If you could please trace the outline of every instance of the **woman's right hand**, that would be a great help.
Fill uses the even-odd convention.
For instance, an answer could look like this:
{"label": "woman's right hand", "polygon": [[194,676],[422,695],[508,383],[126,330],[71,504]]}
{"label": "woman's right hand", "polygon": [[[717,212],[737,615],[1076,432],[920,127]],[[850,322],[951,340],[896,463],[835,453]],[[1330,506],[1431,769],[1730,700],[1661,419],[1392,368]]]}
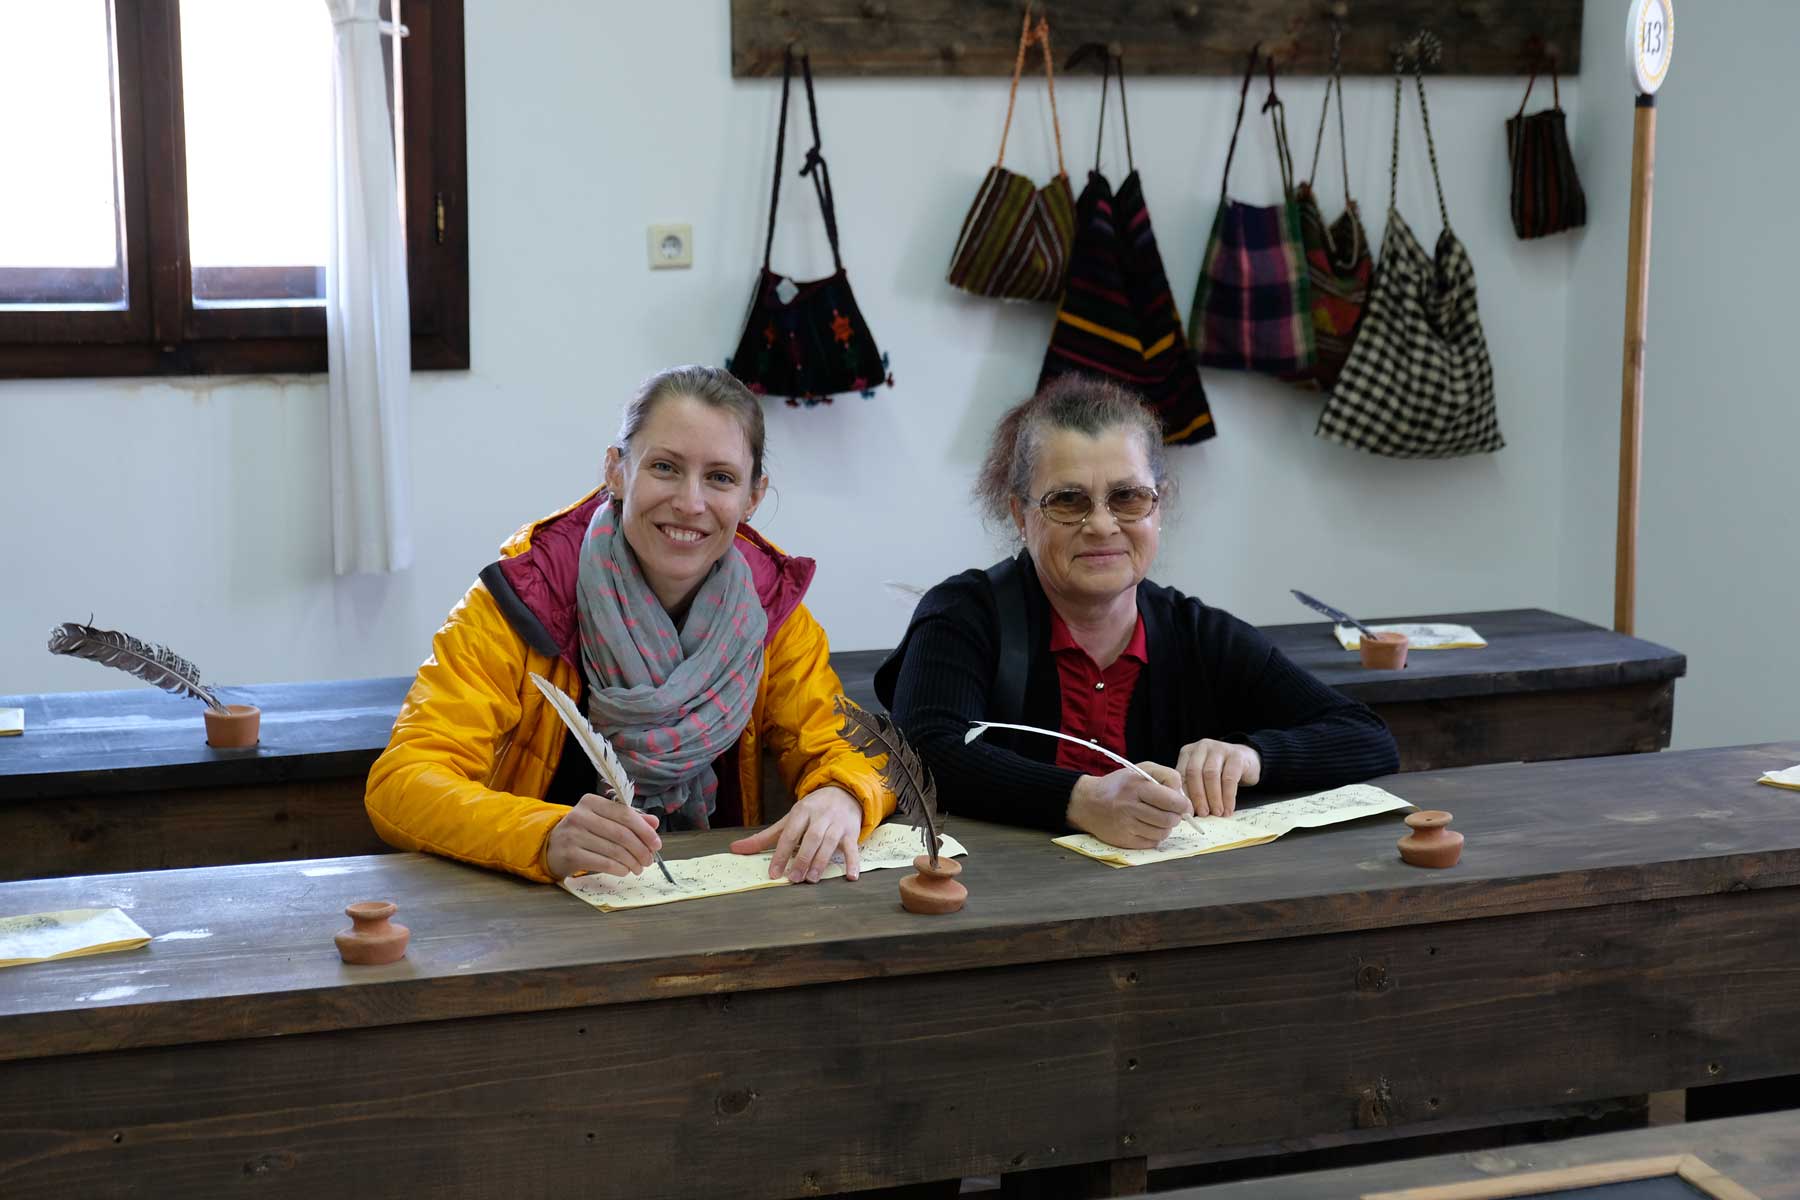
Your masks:
{"label": "woman's right hand", "polygon": [[1181,821],[1195,812],[1182,786],[1180,777],[1172,768],[1148,762],[1139,765],[1159,782],[1151,783],[1135,771],[1123,768],[1104,776],[1084,776],[1075,784],[1066,812],[1069,824],[1116,847],[1127,849],[1149,849],[1159,845]]}
{"label": "woman's right hand", "polygon": [[551,831],[545,863],[552,877],[561,880],[578,872],[601,873],[618,876],[635,875],[653,865],[653,853],[663,845],[657,832],[658,818],[614,799],[587,793]]}

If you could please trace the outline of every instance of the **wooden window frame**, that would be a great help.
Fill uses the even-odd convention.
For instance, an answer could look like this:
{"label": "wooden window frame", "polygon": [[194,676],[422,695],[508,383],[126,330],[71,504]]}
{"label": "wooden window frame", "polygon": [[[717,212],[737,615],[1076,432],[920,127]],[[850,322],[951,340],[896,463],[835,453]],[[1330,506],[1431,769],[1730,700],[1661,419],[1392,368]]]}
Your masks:
{"label": "wooden window frame", "polygon": [[[189,253],[178,0],[111,0],[118,93],[118,126],[128,305],[118,310],[0,310],[0,378],[91,377],[325,372],[327,365],[325,313],[322,305],[195,307]],[[406,245],[413,369],[466,369],[470,366],[463,0],[403,0],[400,15],[410,34],[401,54]],[[292,268],[273,268],[269,278],[283,280]]]}

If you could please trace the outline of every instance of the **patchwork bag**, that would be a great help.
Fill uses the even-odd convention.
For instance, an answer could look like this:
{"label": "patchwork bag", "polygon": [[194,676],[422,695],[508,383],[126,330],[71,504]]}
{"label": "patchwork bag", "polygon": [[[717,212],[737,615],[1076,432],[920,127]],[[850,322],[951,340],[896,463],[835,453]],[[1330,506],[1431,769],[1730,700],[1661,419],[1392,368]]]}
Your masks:
{"label": "patchwork bag", "polygon": [[1197,283],[1189,325],[1190,340],[1201,365],[1285,375],[1309,369],[1315,359],[1310,288],[1282,103],[1276,95],[1273,58],[1268,59],[1269,93],[1262,110],[1270,113],[1283,183],[1283,201],[1273,206],[1252,206],[1229,199],[1229,175],[1259,50],[1252,51],[1240,94],[1240,105],[1221,184],[1220,201]]}
{"label": "patchwork bag", "polygon": [[[1097,139],[1095,166],[1076,206],[1076,228],[1069,277],[1039,377],[1039,387],[1062,375],[1074,373],[1114,380],[1146,399],[1158,415],[1166,444],[1189,444],[1213,437],[1216,431],[1196,365],[1190,353],[1155,240],[1131,146],[1122,60],[1119,73],[1129,173],[1115,195],[1099,168],[1101,144]],[[1109,54],[1104,68],[1101,110],[1102,138],[1113,61]]]}
{"label": "patchwork bag", "polygon": [[771,271],[771,254],[779,203],[794,56],[791,50],[786,54],[773,186],[764,259],[739,344],[725,366],[755,394],[786,397],[789,405],[829,403],[834,393],[858,392],[868,399],[881,384],[893,385],[886,356],[880,352],[856,303],[841,258],[835,208],[828,168],[823,156],[809,57],[802,56],[801,63],[814,140],[798,175],[812,179],[836,268],[832,276],[808,282],[789,280]]}
{"label": "patchwork bag", "polygon": [[1396,58],[1394,136],[1387,224],[1375,279],[1356,338],[1315,430],[1323,438],[1386,456],[1440,458],[1496,451],[1504,447],[1497,417],[1492,369],[1479,315],[1473,267],[1448,218],[1430,127],[1422,71],[1425,62],[1436,60],[1436,40],[1425,35],[1412,53],[1422,116],[1443,225],[1434,256],[1427,254],[1396,208],[1400,113],[1405,57]]}
{"label": "patchwork bag", "polygon": [[[1041,16],[1034,27],[1027,3],[999,152],[963,222],[946,279],[960,290],[987,297],[1029,301],[1058,299],[1064,290],[1075,227],[1074,199],[1063,160],[1059,123],[1056,116],[1049,25]],[[1026,178],[1003,169],[1004,155],[1026,51],[1033,44],[1040,46],[1047,81],[1058,162],[1058,174],[1040,190]]]}
{"label": "patchwork bag", "polygon": [[1511,179],[1510,211],[1514,230],[1520,239],[1541,237],[1585,225],[1586,217],[1585,194],[1578,177],[1569,144],[1554,58],[1550,59],[1554,108],[1527,116],[1523,113],[1538,72],[1534,70],[1517,114],[1505,122]]}
{"label": "patchwork bag", "polygon": [[[1327,84],[1309,180],[1299,185],[1296,198],[1310,286],[1315,355],[1312,367],[1283,377],[1288,381],[1307,388],[1329,390],[1335,383],[1348,355],[1365,306],[1373,271],[1373,260],[1357,205],[1350,192],[1340,67],[1341,25],[1334,25],[1332,75]],[[1327,225],[1314,188],[1334,87],[1337,93],[1341,159],[1346,208],[1336,221]]]}

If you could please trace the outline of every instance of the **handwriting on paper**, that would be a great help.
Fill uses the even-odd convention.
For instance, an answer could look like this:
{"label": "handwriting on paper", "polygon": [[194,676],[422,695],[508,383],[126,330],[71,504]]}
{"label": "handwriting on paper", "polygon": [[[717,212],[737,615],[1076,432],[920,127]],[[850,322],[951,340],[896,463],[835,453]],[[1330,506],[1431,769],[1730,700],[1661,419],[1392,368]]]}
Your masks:
{"label": "handwriting on paper", "polygon": [[[1399,632],[1406,635],[1412,650],[1468,648],[1481,648],[1487,646],[1487,641],[1470,626],[1445,623],[1397,623],[1369,625],[1377,633]],[[1334,625],[1333,632],[1342,647],[1348,650],[1356,650],[1360,648],[1361,633],[1352,626]]]}
{"label": "handwriting on paper", "polygon": [[1374,785],[1358,784],[1241,810],[1229,817],[1200,817],[1176,827],[1159,847],[1146,850],[1120,849],[1087,834],[1070,835],[1054,839],[1056,844],[1117,867],[1137,866],[1264,844],[1296,828],[1315,828],[1409,807],[1410,803]]}
{"label": "handwriting on paper", "polygon": [[[645,872],[638,876],[584,875],[563,880],[561,886],[577,897],[603,911],[642,907],[788,885],[786,878],[768,879],[772,851],[756,855],[718,854],[668,861],[677,882],[672,885],[657,872]],[[861,872],[909,866],[923,850],[918,830],[900,822],[878,826],[859,848]],[[966,849],[949,836],[941,838],[940,857],[964,856]],[[833,879],[846,874],[841,854],[824,872],[822,879]]]}

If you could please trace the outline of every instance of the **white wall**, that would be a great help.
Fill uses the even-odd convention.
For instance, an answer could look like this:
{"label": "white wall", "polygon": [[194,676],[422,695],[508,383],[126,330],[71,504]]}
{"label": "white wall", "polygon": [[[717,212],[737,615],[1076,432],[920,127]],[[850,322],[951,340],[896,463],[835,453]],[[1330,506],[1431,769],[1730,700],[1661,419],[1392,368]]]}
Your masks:
{"label": "white wall", "polygon": [[[779,83],[731,79],[725,5],[697,0],[640,6],[470,0],[467,9],[473,371],[415,376],[416,568],[395,578],[331,577],[323,391],[317,379],[0,384],[0,556],[0,693],[124,687],[125,677],[43,651],[54,622],[88,618],[173,644],[222,682],[409,673],[441,617],[510,530],[587,489],[623,397],[638,378],[672,362],[720,362],[734,346],[760,255]],[[1220,437],[1175,453],[1180,513],[1166,532],[1158,576],[1261,623],[1308,619],[1286,592],[1298,585],[1367,615],[1563,603],[1560,574],[1585,566],[1565,549],[1565,491],[1587,487],[1565,434],[1566,380],[1589,322],[1571,308],[1574,240],[1518,244],[1508,226],[1502,124],[1518,104],[1519,80],[1436,80],[1432,104],[1452,214],[1476,264],[1509,447],[1499,455],[1443,463],[1379,460],[1312,437],[1319,400],[1263,380],[1207,373]],[[773,539],[821,561],[811,603],[841,649],[891,645],[910,609],[877,581],[929,582],[996,556],[966,496],[991,421],[1035,382],[1053,311],[966,298],[941,282],[957,228],[998,141],[1005,81],[825,80],[820,91],[850,276],[900,386],[812,410],[768,409],[775,493],[758,522]],[[1237,83],[1187,78],[1132,83],[1135,147],[1176,294],[1185,313],[1214,208]],[[1378,243],[1385,205],[1392,85],[1379,78],[1348,81],[1353,181]],[[830,268],[809,186],[787,179],[776,268],[810,277]],[[1406,110],[1401,208],[1429,245],[1438,227],[1415,106]],[[1058,93],[1076,189],[1091,159],[1098,81],[1061,79]],[[1023,90],[1008,164],[1043,177],[1051,160],[1041,85]],[[1276,178],[1266,123],[1248,117],[1233,192],[1251,200],[1272,197]],[[654,221],[692,221],[698,258],[692,271],[649,272],[644,227]],[[1321,84],[1305,79],[1286,89],[1300,159],[1310,158]],[[1697,80],[1694,22],[1684,27],[1682,72]],[[1743,191],[1733,201],[1773,215],[1782,198]],[[1329,150],[1320,185],[1335,216],[1337,171]],[[1653,419],[1653,450],[1678,436],[1672,422]],[[1588,85],[1570,80],[1563,101],[1573,113]],[[1669,629],[1670,640],[1701,651],[1687,629]]]}
{"label": "white wall", "polygon": [[[1800,44],[1789,0],[1736,0],[1730,5],[1680,5],[1670,75],[1658,96],[1636,615],[1637,634],[1686,651],[1690,674],[1677,686],[1677,747],[1793,738],[1800,733],[1800,645],[1793,633],[1800,574],[1795,535],[1800,409],[1793,396],[1794,272],[1800,249],[1790,232],[1792,197],[1800,192],[1800,165],[1787,86]],[[1591,223],[1578,248],[1571,291],[1568,388],[1567,523],[1562,555],[1563,591],[1571,613],[1611,625],[1624,282],[1634,98],[1623,65],[1624,0],[1587,0],[1584,51],[1600,68],[1584,75],[1578,146]]]}

